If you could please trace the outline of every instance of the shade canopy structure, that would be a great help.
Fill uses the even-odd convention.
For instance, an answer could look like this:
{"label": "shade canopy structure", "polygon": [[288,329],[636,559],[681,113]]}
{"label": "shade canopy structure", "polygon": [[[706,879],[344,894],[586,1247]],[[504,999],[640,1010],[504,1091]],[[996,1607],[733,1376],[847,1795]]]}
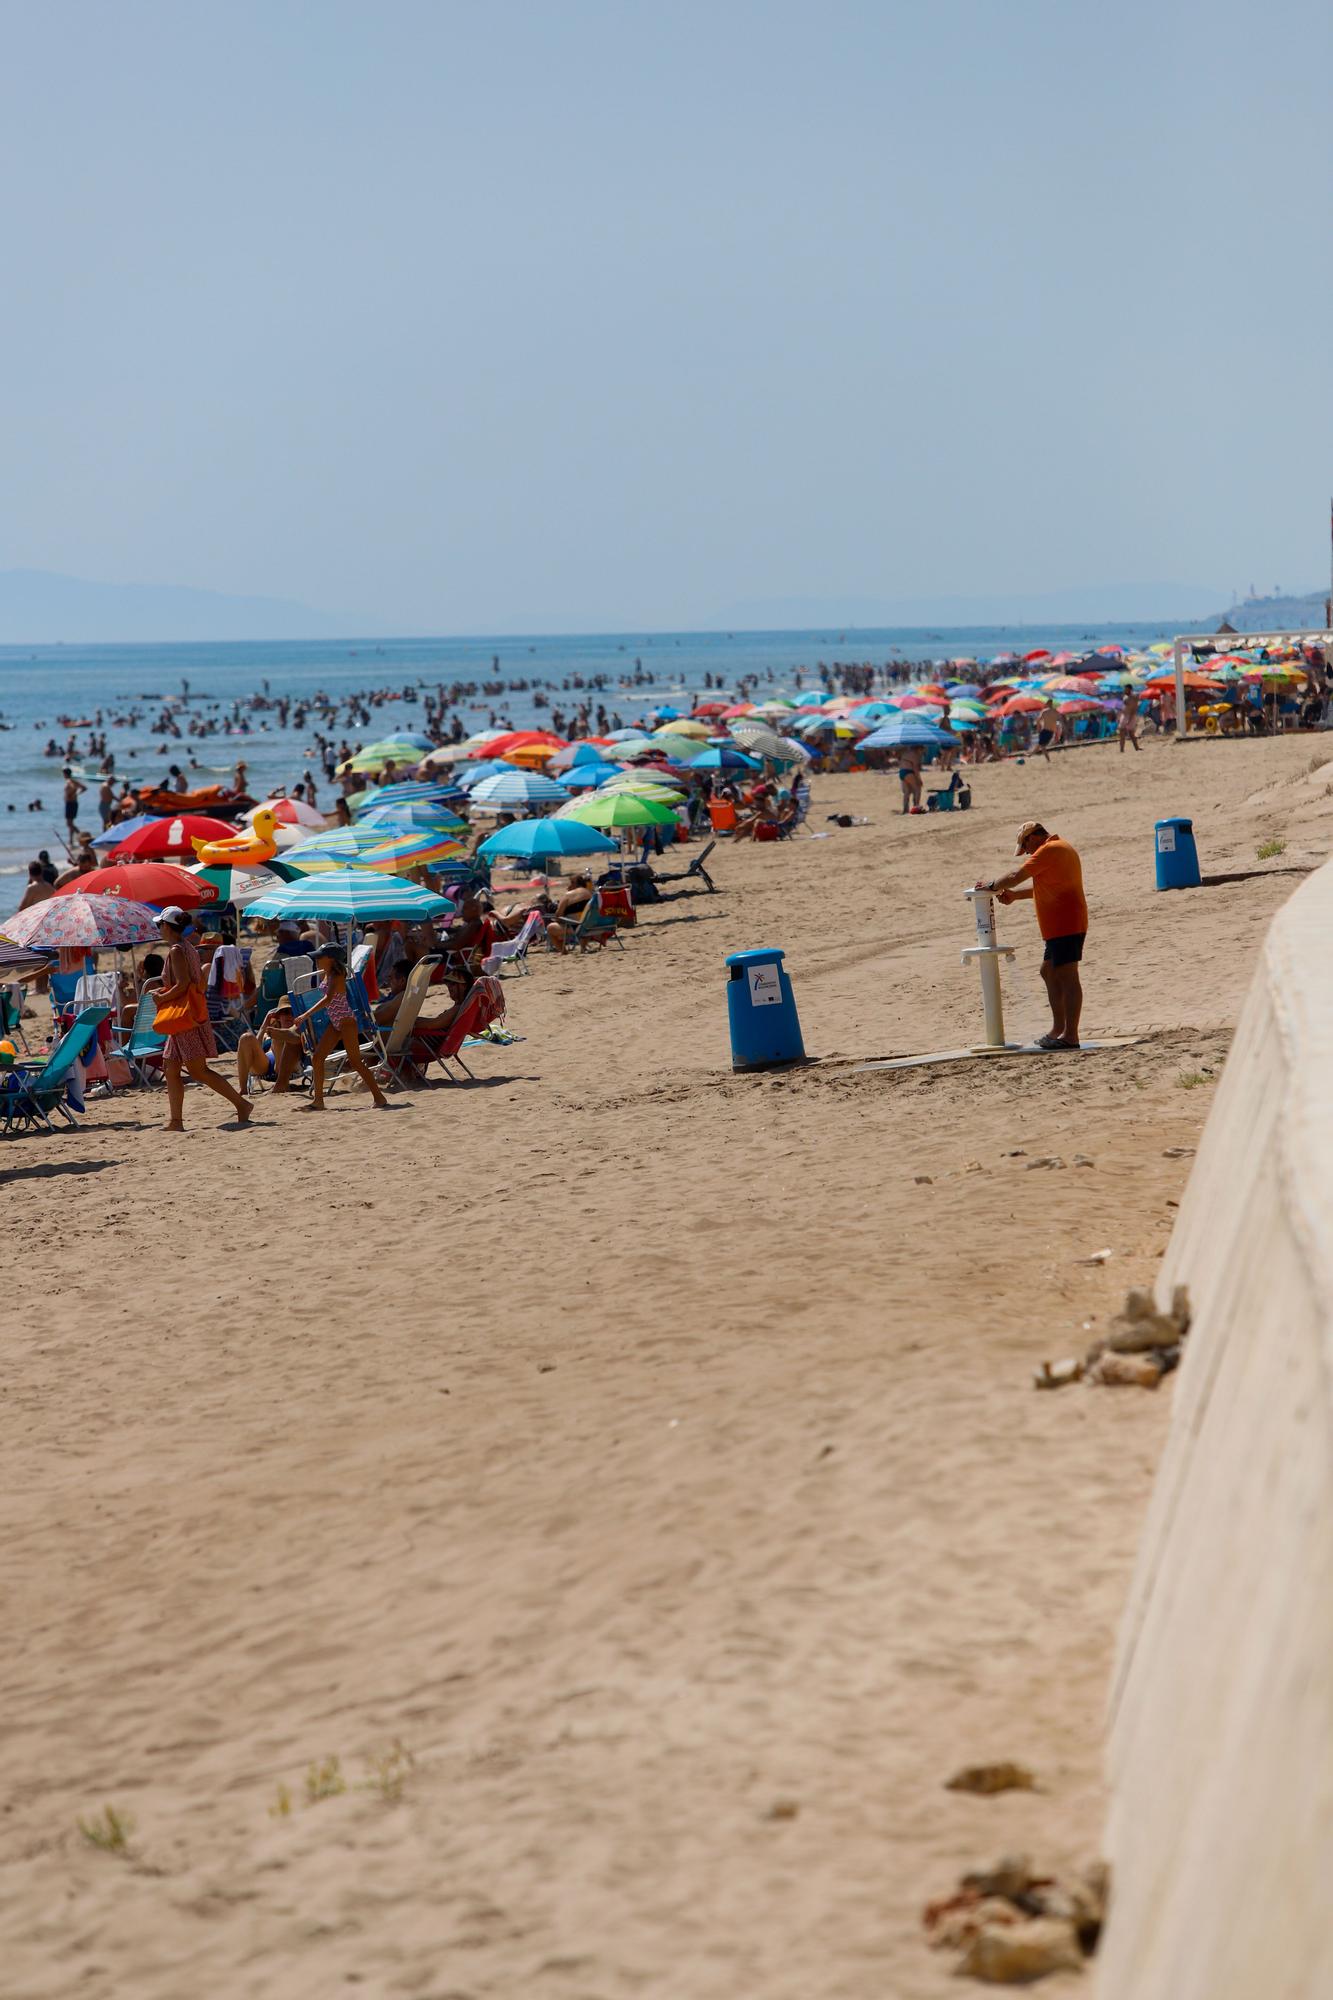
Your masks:
{"label": "shade canopy structure", "polygon": [[52,897],[4,920],[2,936],[15,945],[50,951],[62,949],[120,949],[154,940],[159,936],[157,912],[141,904],[116,897],[74,895]]}
{"label": "shade canopy structure", "polygon": [[485,778],[471,789],[472,802],[497,809],[554,805],[564,803],[569,795],[562,786],[544,775],[515,769],[508,769]]}
{"label": "shade canopy structure", "polygon": [[313,875],[284,885],[248,906],[251,917],[280,920],[305,918],[345,924],[396,921],[417,922],[452,912],[454,905],[446,898],[397,877],[367,869],[348,869]]}
{"label": "shade canopy structure", "polygon": [[174,905],[188,909],[219,900],[213,884],[176,863],[142,861],[117,864],[78,876],[54,891],[52,901],[84,894],[96,900],[122,898],[159,908]]}
{"label": "shade canopy structure", "polygon": [[169,818],[157,818],[124,837],[112,850],[115,860],[158,860],[177,857],[194,858],[193,840],[197,839],[203,842],[235,839],[237,830],[233,824],[208,816],[196,814],[182,814]]}
{"label": "shade canopy structure", "polygon": [[496,831],[479,844],[478,855],[487,860],[504,857],[542,861],[563,856],[582,856],[617,851],[616,842],[596,828],[567,817],[553,817],[518,822]]}

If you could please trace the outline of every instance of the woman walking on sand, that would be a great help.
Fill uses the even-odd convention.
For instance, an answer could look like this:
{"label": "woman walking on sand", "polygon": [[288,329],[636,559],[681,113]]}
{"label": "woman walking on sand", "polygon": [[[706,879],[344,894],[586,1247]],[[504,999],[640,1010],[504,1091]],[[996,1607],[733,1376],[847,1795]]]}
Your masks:
{"label": "woman walking on sand", "polygon": [[375,1108],[388,1109],[390,1104],[360,1055],[358,1023],[347,994],[346,960],[340,947],[326,944],[316,953],[316,965],[322,972],[324,984],[316,1005],[323,1005],[327,1016],[327,1024],[312,1052],[312,1096],[307,1111],[324,1110],[324,1079],[327,1057],[339,1044],[345,1051],[348,1063],[371,1093]]}
{"label": "woman walking on sand", "polygon": [[169,1033],[162,1057],[170,1116],[165,1129],[174,1132],[184,1131],[183,1114],[186,1077],[228,1099],[235,1109],[238,1127],[244,1127],[252,1116],[253,1105],[222,1076],[208,1067],[208,1059],[218,1053],[208,1016],[205,980],[198,952],[186,936],[189,921],[180,907],[170,906],[163,910],[158,922],[167,950],[164,978],[152,988],[158,1003],[158,1029]]}

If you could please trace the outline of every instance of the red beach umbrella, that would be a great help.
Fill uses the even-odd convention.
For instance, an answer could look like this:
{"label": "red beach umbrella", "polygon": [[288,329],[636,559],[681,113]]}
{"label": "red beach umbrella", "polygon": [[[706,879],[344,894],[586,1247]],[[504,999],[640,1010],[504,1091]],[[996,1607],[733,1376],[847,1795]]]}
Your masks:
{"label": "red beach umbrella", "polygon": [[173,856],[194,857],[193,838],[203,841],[229,840],[235,836],[236,826],[213,817],[187,813],[154,821],[131,834],[112,851],[114,860],[158,860]]}
{"label": "red beach umbrella", "polygon": [[1038,648],[1024,655],[1023,659],[1026,664],[1037,661],[1050,659],[1051,655],[1048,649]]}
{"label": "red beach umbrella", "polygon": [[176,905],[182,908],[192,908],[217,901],[218,893],[215,885],[169,862],[138,861],[101,868],[79,875],[53,893],[58,897],[75,894],[120,896],[136,902],[161,907]]}

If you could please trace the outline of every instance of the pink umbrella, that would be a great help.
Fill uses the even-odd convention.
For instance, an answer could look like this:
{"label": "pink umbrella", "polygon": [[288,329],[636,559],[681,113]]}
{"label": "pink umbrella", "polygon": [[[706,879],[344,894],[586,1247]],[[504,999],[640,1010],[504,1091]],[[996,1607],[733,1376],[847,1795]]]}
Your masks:
{"label": "pink umbrella", "polygon": [[123,898],[74,894],[50,898],[4,920],[3,936],[10,941],[34,949],[116,949],[154,940],[159,936],[156,914],[144,905]]}

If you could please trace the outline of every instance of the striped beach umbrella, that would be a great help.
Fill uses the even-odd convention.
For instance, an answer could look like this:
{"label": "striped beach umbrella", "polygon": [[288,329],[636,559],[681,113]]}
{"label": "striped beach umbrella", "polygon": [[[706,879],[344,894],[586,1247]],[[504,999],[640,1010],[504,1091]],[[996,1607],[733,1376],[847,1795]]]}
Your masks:
{"label": "striped beach umbrella", "polygon": [[353,866],[379,869],[389,873],[406,875],[418,868],[430,867],[440,862],[467,859],[467,848],[450,834],[415,831],[393,837],[355,857]]}
{"label": "striped beach umbrella", "polygon": [[448,899],[391,875],[367,869],[345,869],[311,876],[282,886],[249,906],[250,916],[273,920],[302,919],[347,923],[394,921],[416,922],[452,912],[453,906]]}
{"label": "striped beach umbrella", "polygon": [[472,787],[470,793],[473,803],[496,809],[562,804],[569,796],[562,786],[544,775],[511,768],[494,774]]}

